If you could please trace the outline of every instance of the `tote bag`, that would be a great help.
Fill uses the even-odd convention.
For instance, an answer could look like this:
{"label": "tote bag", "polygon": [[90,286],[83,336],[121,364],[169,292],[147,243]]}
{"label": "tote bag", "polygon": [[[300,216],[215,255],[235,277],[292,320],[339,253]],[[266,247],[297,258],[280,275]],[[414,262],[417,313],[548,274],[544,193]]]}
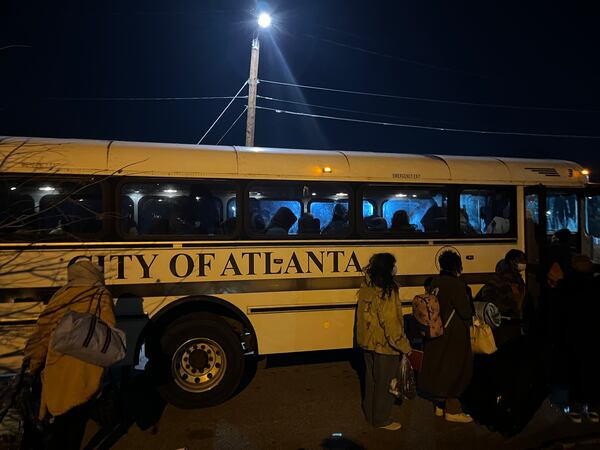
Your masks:
{"label": "tote bag", "polygon": [[493,354],[497,349],[494,337],[490,326],[476,318],[473,318],[473,323],[470,327],[470,334],[472,350],[474,354]]}
{"label": "tote bag", "polygon": [[[122,360],[126,354],[126,337],[123,331],[112,327],[100,319],[100,295],[98,295],[98,301],[96,312],[79,313],[74,311],[67,312],[59,322],[53,333],[51,344],[51,348],[56,351],[76,358],[88,363],[103,367],[108,367]],[[93,303],[94,295],[90,301],[90,312]]]}

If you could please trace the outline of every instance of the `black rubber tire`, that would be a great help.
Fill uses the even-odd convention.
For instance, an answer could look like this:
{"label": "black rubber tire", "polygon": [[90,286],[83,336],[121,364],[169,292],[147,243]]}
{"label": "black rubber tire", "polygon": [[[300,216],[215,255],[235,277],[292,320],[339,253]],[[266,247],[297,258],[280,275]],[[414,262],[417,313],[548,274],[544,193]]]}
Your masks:
{"label": "black rubber tire", "polygon": [[[187,409],[201,408],[215,405],[223,402],[233,395],[240,384],[244,373],[245,361],[240,341],[238,337],[227,323],[217,315],[206,313],[194,313],[178,319],[168,326],[160,338],[160,354],[150,360],[150,367],[156,383],[157,388],[164,400],[177,407]],[[206,392],[197,393],[188,391],[178,385],[172,372],[172,359],[180,346],[189,340],[197,338],[208,338],[219,344],[223,351],[227,362],[225,372],[220,382]]]}

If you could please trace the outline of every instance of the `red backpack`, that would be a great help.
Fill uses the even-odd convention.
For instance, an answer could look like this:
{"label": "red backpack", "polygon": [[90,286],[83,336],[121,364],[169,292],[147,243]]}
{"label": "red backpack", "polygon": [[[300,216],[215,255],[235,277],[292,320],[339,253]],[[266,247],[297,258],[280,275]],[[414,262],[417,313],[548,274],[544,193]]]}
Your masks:
{"label": "red backpack", "polygon": [[438,337],[444,334],[444,327],[441,319],[439,302],[437,296],[438,289],[436,288],[430,293],[426,292],[423,294],[417,295],[414,297],[412,302],[413,314],[416,320],[421,324],[425,326],[420,332],[423,336],[430,338]]}

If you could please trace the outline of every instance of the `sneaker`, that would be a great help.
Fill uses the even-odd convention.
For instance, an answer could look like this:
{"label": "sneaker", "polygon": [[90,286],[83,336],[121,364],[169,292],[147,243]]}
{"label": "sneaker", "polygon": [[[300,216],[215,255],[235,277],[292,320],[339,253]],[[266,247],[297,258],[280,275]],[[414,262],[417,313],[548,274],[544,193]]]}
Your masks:
{"label": "sneaker", "polygon": [[378,428],[390,431],[396,431],[400,429],[401,428],[401,424],[397,422],[391,422],[391,423],[385,426],[378,427]]}
{"label": "sneaker", "polygon": [[582,422],[582,414],[581,414],[577,412],[569,412],[567,415],[568,418],[574,423],[581,424]]}
{"label": "sneaker", "polygon": [[463,413],[459,413],[453,414],[445,413],[444,417],[446,421],[452,422],[463,423],[468,423],[473,422],[473,420],[471,416],[467,414]]}
{"label": "sneaker", "polygon": [[590,422],[595,423],[599,423],[600,421],[600,415],[598,412],[592,411],[588,411],[588,418]]}
{"label": "sneaker", "polygon": [[444,412],[443,409],[438,406],[434,406],[434,413],[436,417],[442,417],[444,416]]}

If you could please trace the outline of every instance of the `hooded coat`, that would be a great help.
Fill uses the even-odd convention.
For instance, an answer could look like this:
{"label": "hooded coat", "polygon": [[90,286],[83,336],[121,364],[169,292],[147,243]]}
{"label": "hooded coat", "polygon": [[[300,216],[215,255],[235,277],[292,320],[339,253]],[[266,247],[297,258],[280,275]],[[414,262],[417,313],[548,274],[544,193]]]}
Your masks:
{"label": "hooded coat", "polygon": [[275,213],[270,222],[266,230],[266,236],[287,236],[290,229],[296,221],[297,219],[294,213],[288,208],[284,206],[279,208]]}
{"label": "hooded coat", "polygon": [[115,327],[114,305],[111,295],[104,286],[103,274],[98,266],[84,259],[68,267],[68,283],[55,293],[38,319],[36,329],[28,341],[25,350],[25,358],[29,360],[29,371],[35,375],[41,370],[42,389],[39,416],[42,420],[48,413],[55,416],[64,414],[73,408],[87,402],[99,392],[100,384],[104,369],[71,356],[54,351],[49,345],[54,330],[64,315],[69,311],[84,313],[89,312],[96,313],[106,324]]}
{"label": "hooded coat", "polygon": [[363,283],[358,293],[357,318],[357,342],[360,347],[366,350],[385,355],[397,355],[411,351],[410,343],[404,332],[402,308],[398,290],[394,290],[389,296],[382,297],[382,289],[373,285],[368,278]]}

